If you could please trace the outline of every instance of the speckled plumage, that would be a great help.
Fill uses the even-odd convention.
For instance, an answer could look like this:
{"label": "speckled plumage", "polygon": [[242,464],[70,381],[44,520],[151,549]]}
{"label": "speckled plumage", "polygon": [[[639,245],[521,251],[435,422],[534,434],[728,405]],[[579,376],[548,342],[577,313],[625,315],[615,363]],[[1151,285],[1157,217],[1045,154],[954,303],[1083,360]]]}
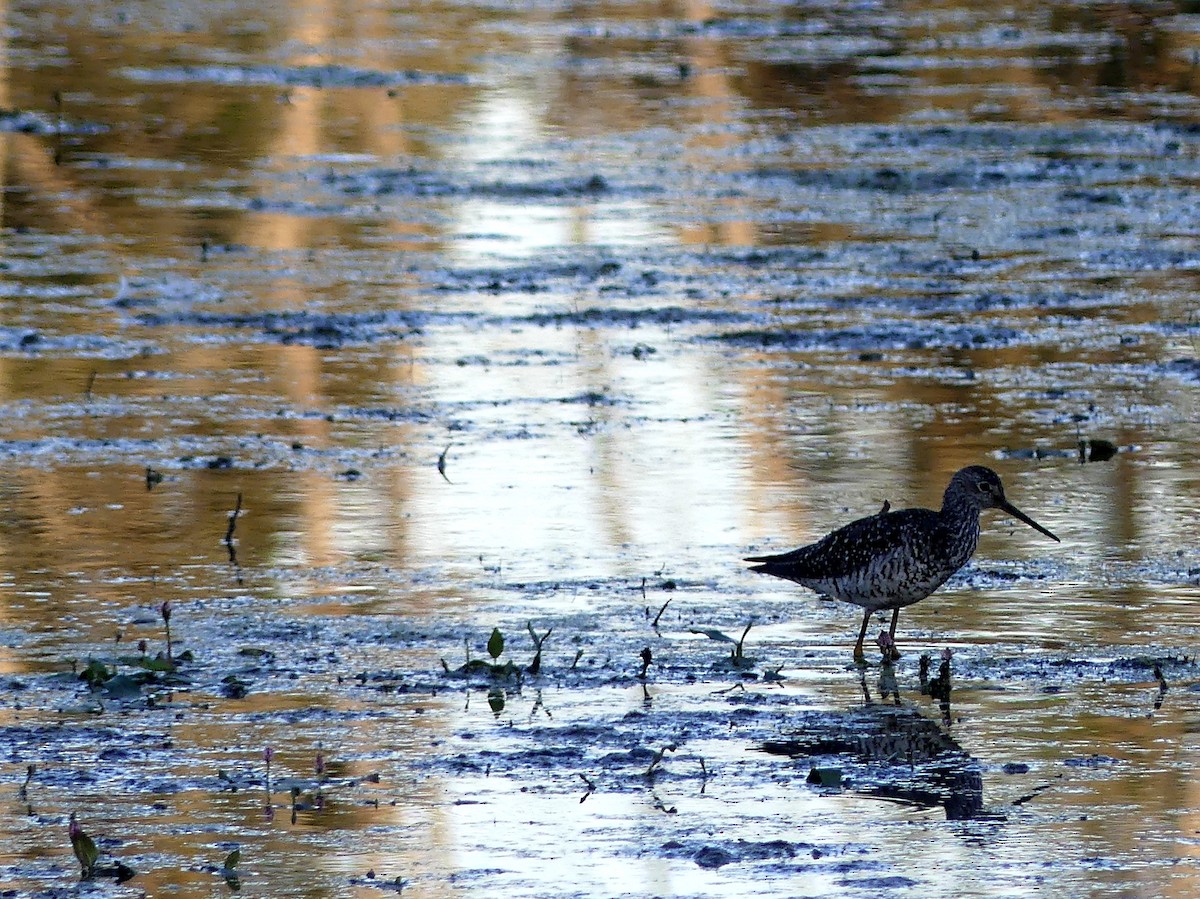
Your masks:
{"label": "speckled plumage", "polygon": [[894,638],[899,609],[928,597],[967,562],[975,551],[980,531],[980,511],[997,507],[1058,541],[1057,537],[1007,502],[1000,479],[990,468],[972,465],[957,472],[948,484],[940,511],[919,508],[890,512],[887,506],[880,513],[854,521],[810,545],[783,554],[746,559],[758,563],[751,570],[794,581],[813,590],[862,607],[865,611],[854,657],[863,658],[862,644],[872,612],[893,609],[890,635]]}

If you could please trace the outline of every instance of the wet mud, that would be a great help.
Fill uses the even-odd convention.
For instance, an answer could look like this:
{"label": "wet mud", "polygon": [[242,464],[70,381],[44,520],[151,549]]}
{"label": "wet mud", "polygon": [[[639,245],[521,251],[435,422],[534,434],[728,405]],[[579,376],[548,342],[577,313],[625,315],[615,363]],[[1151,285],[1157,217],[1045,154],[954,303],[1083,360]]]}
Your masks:
{"label": "wet mud", "polygon": [[[1014,8],[1004,28],[956,8],[815,11],[750,4],[697,18],[638,5],[566,12],[469,4],[367,16],[361,34],[314,37],[274,10],[231,25],[216,6],[151,9],[115,20],[97,6],[17,14],[10,29],[12,96],[0,126],[10,160],[0,290],[0,496],[0,888],[15,896],[134,895],[921,896],[1189,894],[1197,884],[1193,723],[1200,708],[1195,384],[1200,374],[1195,296],[1200,138],[1191,18],[1167,4],[1133,30],[1111,12]],[[996,466],[1015,501],[1065,539],[1051,547],[989,513],[978,555],[935,596],[901,614],[897,662],[851,663],[858,611],[749,574],[740,558],[794,547],[881,506],[937,505],[948,473],[971,462]]]}

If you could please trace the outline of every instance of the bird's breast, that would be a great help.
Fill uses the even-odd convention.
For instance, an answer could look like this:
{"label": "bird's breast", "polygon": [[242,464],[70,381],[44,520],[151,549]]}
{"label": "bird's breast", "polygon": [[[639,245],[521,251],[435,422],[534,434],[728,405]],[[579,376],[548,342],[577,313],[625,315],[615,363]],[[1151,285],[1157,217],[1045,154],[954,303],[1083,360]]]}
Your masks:
{"label": "bird's breast", "polygon": [[924,599],[940,587],[954,572],[957,568],[897,564],[893,565],[882,564],[852,572],[839,577],[824,579],[820,582],[806,584],[811,588],[841,600],[872,609],[887,609],[903,607]]}

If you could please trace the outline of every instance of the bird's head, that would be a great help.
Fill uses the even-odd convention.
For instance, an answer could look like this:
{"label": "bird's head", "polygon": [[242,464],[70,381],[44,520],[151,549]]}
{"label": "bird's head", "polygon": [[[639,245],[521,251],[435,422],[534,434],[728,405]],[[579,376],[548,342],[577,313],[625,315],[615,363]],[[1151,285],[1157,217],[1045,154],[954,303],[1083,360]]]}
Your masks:
{"label": "bird's head", "polygon": [[1003,485],[998,475],[991,469],[984,466],[974,465],[962,469],[954,475],[946,492],[953,493],[956,499],[963,501],[981,510],[998,507],[1006,502]]}
{"label": "bird's head", "polygon": [[1059,538],[1007,501],[1002,483],[998,475],[988,467],[975,465],[961,469],[953,476],[946,492],[946,502],[964,502],[981,511],[992,508],[1000,509],[1058,542]]}

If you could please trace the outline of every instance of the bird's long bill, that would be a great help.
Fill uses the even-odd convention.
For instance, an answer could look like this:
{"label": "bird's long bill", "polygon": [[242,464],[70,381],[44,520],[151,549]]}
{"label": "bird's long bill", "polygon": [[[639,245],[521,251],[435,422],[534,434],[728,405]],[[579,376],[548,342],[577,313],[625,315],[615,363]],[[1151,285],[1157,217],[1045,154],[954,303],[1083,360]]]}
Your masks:
{"label": "bird's long bill", "polygon": [[1053,539],[1057,542],[1061,542],[1059,538],[1049,530],[1042,526],[1011,504],[1005,501],[998,504],[999,508],[1040,532]]}

